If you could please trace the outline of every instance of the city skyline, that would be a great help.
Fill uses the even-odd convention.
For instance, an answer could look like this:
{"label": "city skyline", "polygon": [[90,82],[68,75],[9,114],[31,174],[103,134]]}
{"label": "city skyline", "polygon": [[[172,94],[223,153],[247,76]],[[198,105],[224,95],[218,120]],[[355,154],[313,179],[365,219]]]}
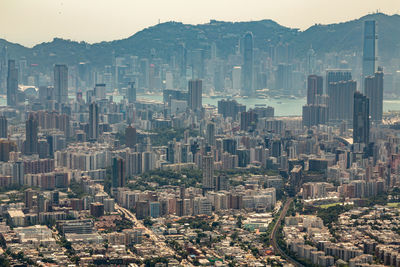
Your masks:
{"label": "city skyline", "polygon": [[[217,14],[208,24],[190,25],[174,22],[159,24],[124,40],[91,44],[58,39],[30,48],[0,40],[0,266],[188,266],[231,266],[400,267],[400,68],[400,15],[373,14],[339,24],[317,25],[305,31],[285,27],[269,20],[253,20],[268,17],[279,7],[275,20],[289,15],[298,28],[309,19],[340,20],[348,14],[355,15],[372,7],[372,1],[287,1],[276,2],[252,0],[245,2],[221,0],[214,3],[177,0],[141,2],[117,0],[111,4],[104,1],[50,1],[2,0],[0,7],[0,26],[5,3],[16,5],[19,13],[13,16],[12,8],[6,11],[7,29],[24,38],[43,38],[42,33],[64,35],[67,28],[88,38],[116,38],[138,21],[145,15],[150,21],[161,13],[189,24]],[[248,13],[253,21],[236,23],[226,21],[245,20]],[[394,4],[391,0],[380,5],[380,10]],[[240,16],[236,16],[238,7],[243,7]]]}
{"label": "city skyline", "polygon": [[[82,2],[74,0],[68,2],[43,0],[32,2],[24,0],[14,1],[4,0],[0,5],[0,25],[6,25],[0,32],[0,38],[30,47],[40,43],[50,41],[54,38],[60,38],[93,43],[127,38],[144,29],[168,21],[177,21],[186,24],[204,24],[213,19],[217,20],[238,22],[243,21],[254,21],[266,19],[270,19],[285,27],[298,28],[303,31],[316,24],[326,24],[337,23],[357,19],[368,14],[380,12],[390,15],[399,14],[400,4],[394,0],[389,0],[379,3],[372,0],[346,2],[342,0],[328,9],[324,8],[327,1],[318,1],[314,0],[293,2],[288,0],[272,3],[268,1],[251,0],[251,4],[238,1],[220,1],[216,2],[206,1],[199,4],[189,5],[179,0],[165,2],[153,1],[145,3],[134,3],[123,0],[119,0],[117,4],[105,1],[88,1]],[[9,23],[17,17],[19,23]],[[344,11],[341,7],[343,3],[348,7]],[[24,6],[23,11],[18,7]],[[193,6],[197,11],[193,13]],[[160,7],[154,10],[154,6]]]}

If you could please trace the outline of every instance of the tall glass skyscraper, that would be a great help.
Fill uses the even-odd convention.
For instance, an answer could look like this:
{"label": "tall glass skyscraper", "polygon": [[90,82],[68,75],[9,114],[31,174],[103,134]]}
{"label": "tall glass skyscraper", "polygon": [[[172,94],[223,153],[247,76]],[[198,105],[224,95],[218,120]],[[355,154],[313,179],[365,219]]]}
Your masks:
{"label": "tall glass skyscraper", "polygon": [[354,101],[353,124],[353,143],[360,143],[369,144],[369,129],[370,125],[369,116],[369,99],[365,96],[359,92],[354,92]]}
{"label": "tall glass skyscraper", "polygon": [[243,53],[242,82],[242,90],[241,94],[245,96],[251,96],[253,93],[253,36],[251,32],[249,32],[244,36],[243,45]]}
{"label": "tall glass skyscraper", "polygon": [[8,64],[7,85],[7,105],[11,107],[15,107],[17,105],[17,101],[18,81],[18,70],[16,67],[15,60],[8,60]]}
{"label": "tall glass skyscraper", "polygon": [[56,101],[60,104],[67,103],[68,101],[68,67],[65,65],[55,65],[54,70],[54,85]]}
{"label": "tall glass skyscraper", "polygon": [[377,33],[377,28],[376,21],[372,20],[369,20],[364,22],[364,34],[363,57],[363,67],[362,71],[363,77],[369,76],[373,76],[374,75],[376,71],[377,51],[377,42],[378,38]]}
{"label": "tall glass skyscraper", "polygon": [[369,100],[369,109],[371,117],[371,121],[375,123],[382,123],[383,105],[383,96],[384,78],[383,69],[379,66],[377,71],[374,76],[369,76],[365,77],[364,85],[366,98],[367,96]]}
{"label": "tall glass skyscraper", "polygon": [[89,140],[91,140],[93,141],[98,139],[99,135],[99,116],[98,105],[94,102],[92,102],[89,106]]}

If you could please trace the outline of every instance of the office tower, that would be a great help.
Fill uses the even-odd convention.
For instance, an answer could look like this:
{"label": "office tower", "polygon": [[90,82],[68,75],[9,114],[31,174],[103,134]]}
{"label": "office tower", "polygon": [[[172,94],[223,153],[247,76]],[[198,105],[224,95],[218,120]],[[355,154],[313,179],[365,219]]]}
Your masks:
{"label": "office tower", "polygon": [[10,158],[10,153],[11,151],[15,151],[18,149],[16,149],[17,147],[15,142],[10,140],[6,140],[2,139],[4,140],[0,140],[0,161],[4,162],[8,162]]}
{"label": "office tower", "polygon": [[184,216],[184,200],[180,198],[178,199],[176,199],[176,210],[175,215],[179,217]]}
{"label": "office tower", "polygon": [[253,91],[253,40],[253,36],[251,32],[249,32],[245,34],[243,42],[243,56],[242,77],[242,85],[243,83],[241,95],[245,96],[252,96],[254,92]]}
{"label": "office tower", "polygon": [[326,92],[329,96],[329,92],[328,88],[330,83],[344,81],[348,81],[352,80],[351,70],[347,69],[330,69],[326,70],[326,88],[327,92]]}
{"label": "office tower", "polygon": [[313,50],[311,46],[307,53],[307,74],[311,74],[315,72],[316,70],[316,55],[314,50]]}
{"label": "office tower", "polygon": [[68,69],[66,65],[55,65],[54,70],[54,83],[55,97],[56,101],[60,104],[65,103],[67,103],[68,99]]}
{"label": "office tower", "polygon": [[31,209],[33,206],[33,198],[36,193],[35,191],[30,188],[29,188],[25,190],[24,198],[25,206],[27,209]]}
{"label": "office tower", "polygon": [[203,174],[202,187],[204,192],[207,191],[213,190],[214,188],[214,159],[210,152],[208,154],[203,156],[202,159],[202,168]]}
{"label": "office tower", "polygon": [[293,74],[292,65],[288,64],[279,64],[278,67],[276,74],[276,89],[283,90],[287,91],[288,92],[292,90],[293,88]]}
{"label": "office tower", "polygon": [[218,101],[218,113],[222,115],[223,115],[224,118],[230,117],[234,120],[237,120],[238,116],[239,113],[247,111],[246,110],[246,106],[238,103],[236,100],[227,100],[221,99],[223,100]]}
{"label": "office tower", "polygon": [[1,115],[0,118],[0,138],[7,138],[8,136],[8,125],[7,118],[3,115]]}
{"label": "office tower", "polygon": [[330,83],[328,88],[330,93],[329,100],[329,121],[341,121],[345,120],[350,121],[353,117],[353,104],[354,94],[357,86],[356,81],[343,81],[335,83]]}
{"label": "office tower", "polygon": [[364,81],[365,90],[365,94],[369,101],[369,109],[371,117],[371,121],[379,124],[382,120],[383,106],[383,69],[379,66],[377,71],[374,76],[369,76],[365,77],[365,83]]}
{"label": "office tower", "polygon": [[241,76],[242,71],[241,66],[234,66],[232,70],[232,86],[233,90],[238,91],[240,91],[241,87]]}
{"label": "office tower", "polygon": [[213,146],[215,146],[215,124],[211,122],[207,124],[206,134],[206,138],[208,145]]}
{"label": "office tower", "polygon": [[313,75],[309,75],[307,81],[307,105],[304,105],[302,114],[303,124],[304,126],[309,127],[316,125],[322,124],[326,124],[328,121],[328,108],[325,102],[327,102],[323,96],[323,79],[321,76]]}
{"label": "office tower", "polygon": [[250,153],[249,149],[243,148],[239,148],[236,153],[238,158],[238,166],[241,167],[247,167],[247,166],[250,162]]}
{"label": "office tower", "polygon": [[217,61],[219,62],[215,63],[213,75],[213,80],[214,90],[217,91],[221,92],[224,90],[225,86],[224,66],[221,61]]}
{"label": "office tower", "polygon": [[223,151],[226,152],[227,152],[233,155],[236,154],[237,148],[237,143],[235,139],[228,138],[224,138],[226,139],[223,139]]}
{"label": "office tower", "polygon": [[248,131],[255,130],[258,119],[258,116],[256,112],[252,110],[250,110],[246,112],[242,112],[240,115],[240,130],[244,131]]}
{"label": "office tower", "polygon": [[170,71],[166,71],[165,76],[165,85],[164,89],[173,89],[174,87],[174,77],[172,72]]}
{"label": "office tower", "polygon": [[4,45],[0,53],[0,87],[1,93],[4,93],[4,91],[7,86],[7,61],[8,59],[7,46]]}
{"label": "office tower", "polygon": [[184,43],[181,43],[177,48],[177,63],[181,77],[186,77],[187,59],[187,50]]}
{"label": "office tower", "polygon": [[376,70],[377,54],[377,39],[378,41],[377,33],[377,29],[376,21],[372,20],[368,20],[364,22],[364,32],[363,55],[363,67],[362,71],[363,77],[369,76],[373,76],[374,75]]}
{"label": "office tower", "polygon": [[202,80],[190,80],[188,84],[189,90],[188,101],[188,105],[190,109],[194,111],[203,109],[202,108]]}
{"label": "office tower", "polygon": [[365,96],[359,92],[354,92],[354,102],[353,125],[353,143],[363,143],[367,145],[369,144],[369,126],[370,128],[369,121],[369,99]]}
{"label": "office tower", "polygon": [[328,98],[329,118],[330,121],[341,121],[346,120],[350,121],[353,117],[354,92],[356,91],[356,82],[352,80],[351,73],[349,70],[327,70],[326,77],[326,85]]}
{"label": "office tower", "polygon": [[29,155],[38,153],[38,122],[37,118],[35,114],[29,114],[28,120],[26,122],[26,133],[25,150],[25,154]]}
{"label": "office tower", "polygon": [[278,158],[282,155],[282,141],[279,139],[275,139],[277,140],[273,140],[272,143],[271,148],[272,146],[272,156]]}
{"label": "office tower", "polygon": [[328,123],[328,108],[326,105],[322,104],[320,105],[304,105],[302,111],[302,118],[303,126],[310,127],[317,125],[324,124]]}
{"label": "office tower", "polygon": [[318,98],[319,96],[323,95],[323,77],[321,76],[313,75],[309,75],[307,81],[307,104],[310,105],[314,105],[318,104]]}
{"label": "office tower", "polygon": [[43,104],[47,104],[45,103],[49,100],[55,100],[55,96],[54,87],[48,86],[40,86],[39,89],[39,101]]}
{"label": "office tower", "polygon": [[48,203],[43,193],[38,193],[37,196],[37,206],[38,210],[37,211],[38,213],[42,212],[46,212],[47,210],[47,205]]}
{"label": "office tower", "polygon": [[89,140],[97,140],[99,136],[99,116],[98,105],[94,102],[92,102],[89,106]]}
{"label": "office tower", "polygon": [[225,190],[225,191],[229,190],[229,180],[228,176],[224,174],[221,174],[217,176],[216,183],[216,191],[218,191]]}
{"label": "office tower", "polygon": [[128,126],[125,130],[125,136],[126,146],[130,148],[134,148],[137,143],[137,135],[136,128],[132,127],[133,126]]}
{"label": "office tower", "polygon": [[88,64],[84,62],[80,62],[77,66],[77,90],[81,89],[85,89],[90,86],[90,77],[89,64]]}
{"label": "office tower", "polygon": [[13,184],[19,185],[23,185],[24,183],[24,164],[22,161],[18,161],[12,164],[12,178]]}
{"label": "office tower", "polygon": [[150,151],[144,151],[142,155],[142,172],[147,172],[153,169],[154,164],[153,157],[153,153]]}
{"label": "office tower", "polygon": [[274,58],[275,64],[285,63],[287,64],[292,62],[293,54],[293,47],[287,43],[284,43],[280,42],[279,44],[275,46],[274,51]]}
{"label": "office tower", "polygon": [[120,187],[124,187],[126,184],[125,162],[125,160],[120,157],[114,157],[112,160],[112,187],[115,188]]}
{"label": "office tower", "polygon": [[192,74],[192,78],[201,79],[205,78],[204,77],[204,66],[205,54],[205,50],[203,49],[197,49],[190,51],[191,57],[190,56],[191,62]]}
{"label": "office tower", "polygon": [[145,58],[142,58],[140,61],[140,72],[141,74],[139,78],[139,82],[140,88],[148,90],[149,84],[149,60]]}
{"label": "office tower", "polygon": [[94,90],[87,90],[86,93],[86,103],[93,103],[91,102],[95,101],[95,94]]}
{"label": "office tower", "polygon": [[8,64],[7,83],[7,105],[11,107],[15,107],[17,105],[17,101],[18,81],[18,69],[17,69],[15,64],[15,60],[8,60]]}
{"label": "office tower", "polygon": [[166,158],[168,162],[173,163],[175,162],[175,142],[171,141],[169,141],[168,144],[166,154]]}
{"label": "office tower", "polygon": [[106,99],[106,84],[102,83],[100,84],[96,84],[94,90],[94,94],[96,99],[99,100]]}
{"label": "office tower", "polygon": [[135,82],[129,82],[129,85],[127,91],[127,98],[129,103],[135,103],[136,101],[136,91]]}

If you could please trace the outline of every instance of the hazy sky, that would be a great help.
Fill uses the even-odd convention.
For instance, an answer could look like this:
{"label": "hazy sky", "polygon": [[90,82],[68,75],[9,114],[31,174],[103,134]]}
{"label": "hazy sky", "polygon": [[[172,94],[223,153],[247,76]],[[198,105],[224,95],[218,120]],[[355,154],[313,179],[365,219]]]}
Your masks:
{"label": "hazy sky", "polygon": [[400,14],[400,0],[258,0],[102,0],[0,0],[0,38],[30,46],[46,41],[51,41],[55,36],[79,41],[83,40],[91,43],[125,38],[144,28],[157,24],[159,20],[163,22],[171,20],[194,24],[205,23],[212,19],[231,21],[244,21],[266,19],[271,19],[285,26],[305,29],[316,23],[326,24],[355,19],[378,10],[388,14]]}

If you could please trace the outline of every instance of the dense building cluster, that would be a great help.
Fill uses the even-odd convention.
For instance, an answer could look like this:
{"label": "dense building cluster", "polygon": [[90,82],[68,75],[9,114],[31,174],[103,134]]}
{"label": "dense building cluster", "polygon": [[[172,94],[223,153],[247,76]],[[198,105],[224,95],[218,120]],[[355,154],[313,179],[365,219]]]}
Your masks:
{"label": "dense building cluster", "polygon": [[[184,44],[171,57],[171,61],[165,63],[152,48],[152,58],[142,58],[135,55],[112,55],[112,65],[93,67],[87,62],[72,66],[55,64],[52,70],[39,72],[22,59],[18,62],[9,57],[5,47],[0,55],[0,92],[7,93],[7,104],[0,107],[0,239],[2,258],[13,265],[38,265],[57,264],[61,266],[121,265],[126,266],[285,266],[302,264],[308,266],[400,266],[398,239],[400,168],[398,114],[393,112],[384,113],[384,69],[377,64],[377,31],[375,21],[364,21],[364,55],[326,55],[326,61],[318,60],[314,50],[308,49],[306,64],[294,58],[290,43],[271,45],[268,53],[255,49],[253,33],[244,31],[233,54],[225,58],[219,57],[216,43],[205,49],[188,50]],[[276,116],[279,107],[269,106],[267,99],[291,99],[305,96],[301,115]],[[252,104],[250,99],[265,99],[265,104]],[[332,57],[350,60],[332,63]]]}

